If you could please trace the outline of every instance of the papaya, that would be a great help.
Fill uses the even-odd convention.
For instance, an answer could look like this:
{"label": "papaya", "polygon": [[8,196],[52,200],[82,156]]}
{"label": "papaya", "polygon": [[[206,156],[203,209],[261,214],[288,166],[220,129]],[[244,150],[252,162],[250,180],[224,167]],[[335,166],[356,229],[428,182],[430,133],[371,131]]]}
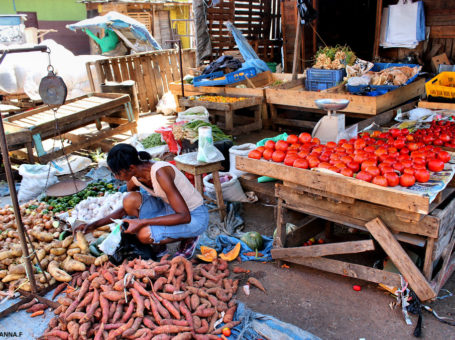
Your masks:
{"label": "papaya", "polygon": [[201,246],[200,248],[201,254],[198,254],[197,257],[202,260],[206,262],[211,262],[215,259],[217,258],[217,253],[215,249],[205,246]]}
{"label": "papaya", "polygon": [[225,254],[224,253],[220,253],[219,256],[220,258],[226,261],[231,261],[235,260],[238,256],[240,251],[241,245],[241,244],[239,241],[232,250]]}

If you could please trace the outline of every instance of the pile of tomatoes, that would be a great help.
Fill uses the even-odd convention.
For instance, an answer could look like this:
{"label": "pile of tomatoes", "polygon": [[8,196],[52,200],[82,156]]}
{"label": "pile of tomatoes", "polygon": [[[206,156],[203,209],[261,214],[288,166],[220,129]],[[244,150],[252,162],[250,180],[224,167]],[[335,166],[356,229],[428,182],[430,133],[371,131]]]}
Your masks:
{"label": "pile of tomatoes", "polygon": [[409,129],[392,129],[385,135],[380,132],[368,133],[362,133],[359,137],[348,141],[343,139],[336,143],[331,141],[322,146],[318,138],[312,138],[310,134],[305,132],[298,135],[289,135],[286,141],[282,140],[275,142],[269,139],[263,147],[259,147],[249,153],[248,158],[270,160],[278,163],[282,162],[286,165],[304,169],[317,168],[324,168],[346,176],[352,177],[386,187],[394,187],[398,185],[408,188],[417,182],[424,183],[430,179],[430,171],[437,172],[444,170],[444,164],[450,161],[450,154],[433,145],[426,145],[422,142],[410,138]]}

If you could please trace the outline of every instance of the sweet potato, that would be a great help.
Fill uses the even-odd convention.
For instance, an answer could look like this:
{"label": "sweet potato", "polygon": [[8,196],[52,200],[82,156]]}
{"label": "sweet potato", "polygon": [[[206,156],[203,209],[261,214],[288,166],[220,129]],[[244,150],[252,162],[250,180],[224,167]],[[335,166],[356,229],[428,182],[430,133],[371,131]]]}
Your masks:
{"label": "sweet potato", "polygon": [[189,294],[189,293],[187,290],[186,292],[177,294],[159,293],[158,293],[162,298],[167,300],[170,301],[181,301],[185,299]]}
{"label": "sweet potato", "polygon": [[250,284],[255,286],[265,293],[266,293],[266,291],[263,285],[262,285],[260,281],[253,277],[249,277],[247,282]]}
{"label": "sweet potato", "polygon": [[122,337],[127,337],[132,335],[137,331],[139,327],[142,323],[143,319],[142,317],[137,317],[134,321],[131,327],[124,332],[122,333]]}
{"label": "sweet potato", "polygon": [[151,297],[149,298],[151,305],[152,314],[155,320],[159,325],[162,319],[160,313],[159,313],[157,305],[156,300]]}
{"label": "sweet potato", "polygon": [[130,317],[129,321],[118,328],[114,330],[109,333],[108,340],[110,340],[114,339],[119,336],[123,334],[123,332],[129,329],[133,325],[134,319]]}
{"label": "sweet potato", "polygon": [[150,293],[146,290],[145,289],[139,282],[135,281],[133,283],[133,288],[137,290],[141,295],[148,297],[150,297]]}
{"label": "sweet potato", "polygon": [[90,265],[94,264],[96,258],[91,255],[81,254],[74,254],[73,257],[75,260],[83,263],[86,265]]}
{"label": "sweet potato", "polygon": [[93,302],[87,310],[87,312],[85,316],[80,320],[80,323],[84,323],[90,320],[94,314],[100,303],[99,300],[94,302]]}
{"label": "sweet potato", "polygon": [[81,312],[74,312],[68,316],[65,321],[67,322],[75,320],[78,320],[82,319],[85,315],[85,313]]}
{"label": "sweet potato", "polygon": [[155,336],[151,339],[154,340],[171,340],[171,336],[170,336],[166,334],[160,334]]}
{"label": "sweet potato", "polygon": [[117,304],[116,309],[112,318],[112,323],[116,323],[121,317],[123,313],[123,308],[124,304],[119,301]]}
{"label": "sweet potato", "polygon": [[193,328],[195,329],[199,329],[201,326],[202,325],[201,320],[198,316],[194,315],[192,318],[193,322]]}
{"label": "sweet potato", "polygon": [[63,314],[63,319],[66,320],[69,316],[71,314],[75,311],[77,306],[79,302],[76,300],[74,300],[71,304],[66,310],[64,316]]}
{"label": "sweet potato", "polygon": [[183,332],[185,333],[181,333],[172,338],[171,340],[190,340],[194,337],[192,337],[192,333],[190,332]]}
{"label": "sweet potato", "polygon": [[17,310],[21,310],[30,308],[31,307],[39,301],[36,299],[32,299],[32,300],[19,306]]}
{"label": "sweet potato", "polygon": [[230,322],[225,324],[221,327],[212,332],[212,334],[221,334],[223,328],[233,328],[239,324],[240,324],[240,321],[232,321]]}
{"label": "sweet potato", "polygon": [[79,330],[79,334],[82,339],[87,339],[88,332],[90,328],[91,323],[89,322],[84,322],[86,323],[80,324]]}
{"label": "sweet potato", "polygon": [[32,313],[36,312],[40,310],[44,310],[48,307],[47,305],[42,303],[37,303],[39,304],[35,304],[27,309],[27,313]]}
{"label": "sweet potato", "polygon": [[205,318],[212,316],[215,312],[215,309],[213,308],[205,308],[201,309],[197,308],[199,309],[193,314],[200,317]]}
{"label": "sweet potato", "polygon": [[60,269],[59,270],[58,262],[54,261],[52,261],[48,266],[48,271],[52,277],[54,277],[57,281],[64,282],[70,282],[72,278],[68,273]]}
{"label": "sweet potato", "polygon": [[196,294],[200,297],[207,298],[208,296],[207,292],[204,290],[203,289],[189,286],[185,288],[188,290],[186,291],[192,292],[190,293]]}
{"label": "sweet potato", "polygon": [[242,267],[235,266],[235,268],[234,266],[232,270],[233,272],[234,273],[248,273],[251,271],[249,270],[248,270]]}
{"label": "sweet potato", "polygon": [[167,279],[164,277],[160,277],[154,282],[153,286],[153,290],[156,291],[160,291],[163,286],[163,285],[167,283]]}
{"label": "sweet potato", "polygon": [[121,322],[119,323],[106,324],[104,327],[104,331],[106,331],[119,328],[120,327],[126,323]]}
{"label": "sweet potato", "polygon": [[100,256],[95,259],[94,265],[96,266],[100,266],[105,263],[109,260],[108,255],[104,254]]}
{"label": "sweet potato", "polygon": [[150,329],[154,329],[158,327],[152,320],[150,316],[145,316],[142,321],[145,326]]}
{"label": "sweet potato", "polygon": [[107,299],[105,298],[103,294],[101,294],[100,297],[100,303],[102,314],[101,324],[105,324],[108,322],[109,316],[109,303]]}
{"label": "sweet potato", "polygon": [[53,330],[51,331],[44,334],[46,335],[44,335],[46,339],[50,337],[57,337],[57,338],[65,340],[68,339],[68,333],[60,330]]}
{"label": "sweet potato", "polygon": [[82,284],[78,295],[77,298],[78,301],[81,301],[84,296],[85,298],[85,296],[89,289],[90,285],[90,281],[87,279],[85,279]]}
{"label": "sweet potato", "polygon": [[67,286],[67,283],[62,283],[56,287],[52,296],[52,300],[54,300],[56,296],[57,297]]}
{"label": "sweet potato", "polygon": [[132,288],[129,290],[132,295],[134,302],[135,300],[136,306],[136,311],[135,316],[142,318],[144,315],[144,300],[143,298],[136,289]]}
{"label": "sweet potato", "polygon": [[62,305],[61,305],[54,310],[54,314],[57,315],[61,314],[64,310],[66,306]]}
{"label": "sweet potato", "polygon": [[232,293],[226,293],[223,289],[219,288],[216,291],[216,297],[220,300],[224,302],[229,302],[232,297]]}
{"label": "sweet potato", "polygon": [[192,294],[191,297],[191,308],[194,312],[198,306],[199,306],[200,302],[199,296],[196,294]]}
{"label": "sweet potato", "polygon": [[29,316],[34,317],[41,315],[45,314],[44,313],[44,310],[39,310],[35,312],[34,312]]}
{"label": "sweet potato", "polygon": [[103,339],[104,325],[105,327],[104,323],[101,323],[100,327],[99,328],[96,332],[94,339],[95,340],[101,340]]}
{"label": "sweet potato", "polygon": [[181,316],[179,310],[169,301],[165,299],[162,302],[162,303],[167,310],[173,315],[175,319],[179,320]]}
{"label": "sweet potato", "polygon": [[134,310],[134,302],[132,299],[129,304],[126,312],[125,313],[122,317],[121,322],[127,322],[127,321],[131,316]]}
{"label": "sweet potato", "polygon": [[160,324],[161,325],[172,325],[183,326],[187,326],[189,325],[187,321],[185,320],[166,319],[163,319]]}
{"label": "sweet potato", "polygon": [[117,302],[112,302],[114,303],[110,304],[109,309],[109,314],[108,319],[111,320],[116,310],[117,304]]}
{"label": "sweet potato", "polygon": [[193,317],[191,313],[187,307],[185,305],[183,301],[180,301],[179,305],[179,309],[182,314],[187,322],[188,322],[190,328],[192,329],[194,328],[193,321]]}
{"label": "sweet potato", "polygon": [[91,303],[93,296],[94,292],[90,292],[85,295],[86,296],[82,300],[77,307],[79,309],[83,308],[87,306]]}
{"label": "sweet potato", "polygon": [[201,327],[197,329],[195,329],[195,332],[200,334],[204,334],[208,332],[209,326],[209,325],[206,319],[201,319]]}
{"label": "sweet potato", "polygon": [[168,325],[163,325],[165,326],[160,326],[153,330],[152,331],[153,334],[156,335],[160,334],[179,333],[184,332],[191,331],[191,328],[189,327],[184,326]]}
{"label": "sweet potato", "polygon": [[[101,294],[108,300],[111,301],[118,301],[125,297],[125,294],[122,292],[116,291],[112,291],[106,291]],[[129,295],[128,292],[127,295]]]}
{"label": "sweet potato", "polygon": [[210,319],[208,333],[211,333],[215,328],[215,324],[219,318],[219,315],[221,315],[217,312],[215,312]]}
{"label": "sweet potato", "polygon": [[102,273],[102,275],[107,282],[109,282],[109,284],[113,285],[115,282],[114,276],[109,271],[105,270]]}
{"label": "sweet potato", "polygon": [[233,305],[235,306],[229,308],[225,313],[224,318],[223,316],[223,321],[224,323],[228,323],[232,321],[236,311],[237,307],[237,305]]}
{"label": "sweet potato", "polygon": [[78,246],[82,251],[84,253],[86,253],[88,250],[89,246],[87,241],[85,238],[84,234],[80,231],[79,230],[76,234],[76,242]]}

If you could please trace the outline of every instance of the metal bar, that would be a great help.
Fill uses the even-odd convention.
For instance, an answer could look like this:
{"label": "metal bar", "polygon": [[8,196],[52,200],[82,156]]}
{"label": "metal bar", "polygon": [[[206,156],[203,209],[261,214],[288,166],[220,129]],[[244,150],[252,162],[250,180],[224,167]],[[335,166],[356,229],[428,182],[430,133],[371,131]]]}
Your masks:
{"label": "metal bar", "polygon": [[25,232],[23,224],[21,217],[19,205],[12,172],[5,132],[3,122],[0,118],[0,144],[3,160],[6,175],[9,188],[14,211],[16,222],[17,228],[19,235],[23,256],[25,263],[26,273],[31,285],[31,291],[36,294],[37,288],[31,262],[29,255],[26,238],[25,237]]}

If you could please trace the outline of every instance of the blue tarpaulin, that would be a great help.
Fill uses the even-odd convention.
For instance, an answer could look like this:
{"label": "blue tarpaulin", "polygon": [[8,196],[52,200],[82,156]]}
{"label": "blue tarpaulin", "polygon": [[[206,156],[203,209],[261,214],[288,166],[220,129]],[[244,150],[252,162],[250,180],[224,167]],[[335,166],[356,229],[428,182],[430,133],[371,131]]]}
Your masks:
{"label": "blue tarpaulin", "polygon": [[113,11],[111,11],[105,15],[83,20],[73,24],[67,25],[66,27],[74,31],[77,29],[89,28],[116,29],[124,29],[126,28],[130,30],[136,38],[145,42],[149,42],[157,51],[162,49],[158,43],[153,37],[147,29],[146,26],[135,20],[129,17]]}
{"label": "blue tarpaulin", "polygon": [[[268,339],[291,340],[319,340],[320,338],[291,324],[283,322],[271,316],[257,313],[248,309],[242,302],[238,302],[236,313],[233,320],[242,321],[239,325],[231,329],[232,334],[228,339],[238,339],[247,340]],[[221,325],[217,327],[224,327]]]}
{"label": "blue tarpaulin", "polygon": [[225,235],[219,235],[216,240],[216,249],[218,253],[226,253],[233,249],[235,245],[239,242],[241,243],[240,257],[242,261],[272,261],[271,251],[273,244],[273,239],[269,237],[262,236],[264,243],[264,249],[258,251],[264,256],[256,258],[255,256],[249,256],[243,255],[243,253],[256,251],[248,247],[244,242],[237,238]]}

